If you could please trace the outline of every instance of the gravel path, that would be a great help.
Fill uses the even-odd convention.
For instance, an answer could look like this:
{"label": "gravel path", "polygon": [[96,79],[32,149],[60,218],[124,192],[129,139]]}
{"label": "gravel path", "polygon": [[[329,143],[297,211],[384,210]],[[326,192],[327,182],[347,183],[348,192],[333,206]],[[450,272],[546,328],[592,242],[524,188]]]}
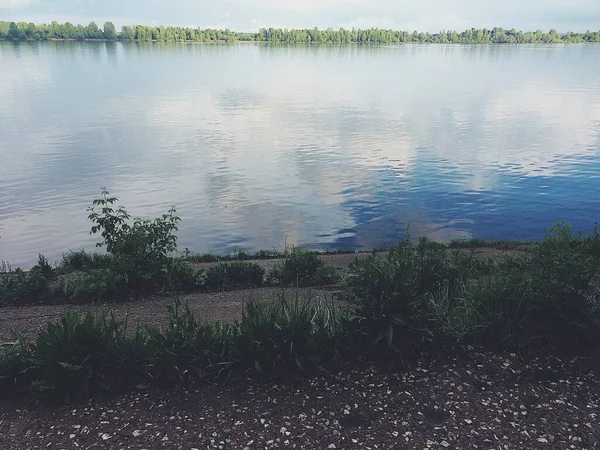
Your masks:
{"label": "gravel path", "polygon": [[[1,308],[2,319],[0,323],[0,343],[13,341],[14,331],[27,336],[35,336],[38,332],[46,327],[49,321],[55,320],[68,311],[74,311],[83,314],[88,312],[101,313],[112,313],[118,318],[124,320],[134,329],[137,323],[161,326],[167,325],[168,313],[167,306],[173,304],[175,297],[171,296],[157,296],[124,303],[101,305],[49,305],[14,307]],[[240,317],[244,303],[251,299],[268,301],[275,300],[282,295],[289,299],[293,299],[297,294],[311,296],[318,300],[330,302],[332,298],[332,287],[325,290],[312,288],[265,288],[247,289],[213,293],[196,293],[179,296],[182,305],[188,305],[198,320],[206,322],[224,321],[229,322]]]}
{"label": "gravel path", "polygon": [[598,366],[585,359],[561,359],[554,357],[520,359],[515,355],[471,352],[465,355],[440,361],[427,358],[397,373],[368,365],[360,369],[277,384],[249,384],[243,390],[210,386],[152,391],[138,391],[132,394],[96,400],[72,407],[32,407],[17,409],[12,405],[0,406],[0,448],[5,449],[161,449],[258,449],[281,448],[314,449],[438,449],[449,448],[474,449],[600,449],[600,398]]}

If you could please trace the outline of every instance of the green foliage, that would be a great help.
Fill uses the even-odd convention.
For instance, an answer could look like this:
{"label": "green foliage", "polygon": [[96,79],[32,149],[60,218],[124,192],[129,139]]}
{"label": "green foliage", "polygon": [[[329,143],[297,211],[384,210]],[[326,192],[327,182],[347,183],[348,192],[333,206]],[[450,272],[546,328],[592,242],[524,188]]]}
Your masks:
{"label": "green foliage", "polygon": [[32,349],[26,354],[25,363],[28,367],[16,381],[17,388],[28,388],[37,396],[49,396],[56,395],[63,396],[65,400],[72,401],[118,384],[123,381],[120,377],[123,366],[123,350],[130,347],[122,344],[127,340],[125,333],[125,326],[113,317],[103,316],[99,317],[89,314],[82,320],[77,313],[67,313],[56,323],[50,323],[46,331],[41,332]]}
{"label": "green foliage", "polygon": [[128,334],[126,325],[111,316],[87,314],[83,320],[77,313],[67,313],[56,323],[51,323],[31,346],[23,340],[7,352],[0,353],[0,385],[3,395],[28,391],[37,397],[60,398],[70,402],[102,391],[147,383],[179,383],[201,379],[214,380],[242,379],[250,374],[262,374],[294,370],[310,371],[331,366],[339,357],[341,348],[345,348],[343,322],[333,308],[318,303],[309,298],[289,301],[282,297],[275,303],[249,301],[240,320],[232,325],[218,323],[203,325],[196,320],[188,307],[182,308],[178,301],[169,308],[169,322],[164,332],[152,326],[140,327]]}
{"label": "green foliage", "polygon": [[461,289],[466,280],[480,275],[488,269],[486,265],[476,260],[471,254],[450,251],[443,245],[422,238],[417,245],[407,239],[391,250],[386,259],[375,254],[366,259],[358,260],[351,264],[347,281],[349,290],[357,305],[355,320],[367,339],[373,340],[373,344],[403,350],[419,345],[426,339],[431,339],[437,332],[438,324],[430,318],[439,313],[439,309],[431,312],[431,307],[436,305],[430,301],[442,288],[452,295]]}
{"label": "green foliage", "polygon": [[97,246],[106,246],[107,251],[112,254],[123,268],[128,285],[134,291],[143,291],[150,286],[155,287],[165,283],[165,275],[168,271],[169,256],[177,250],[177,238],[174,232],[180,219],[176,214],[176,210],[173,206],[167,214],[153,220],[134,219],[132,224],[128,223],[130,216],[123,206],[114,207],[118,199],[114,197],[109,197],[109,192],[103,188],[101,197],[93,201],[93,206],[89,209],[90,213],[89,218],[94,224],[91,229],[91,234],[100,233],[103,239]]}
{"label": "green foliage", "polygon": [[116,29],[113,23],[111,22],[107,22],[104,24],[103,31],[103,35],[104,39],[111,40],[113,40],[117,38],[117,34]]}
{"label": "green foliage", "polygon": [[238,323],[239,331],[233,346],[233,358],[236,369],[243,373],[260,373],[287,372],[291,370],[310,371],[321,369],[326,365],[337,361],[343,348],[344,329],[341,321],[333,306],[327,306],[316,302],[310,297],[302,298],[298,294],[292,302],[281,296],[277,302],[249,302],[243,312],[241,321]]}
{"label": "green foliage", "polygon": [[[165,330],[140,326],[132,333],[112,317],[89,315],[83,320],[75,313],[68,313],[30,344],[21,339],[7,351],[0,353],[0,388],[4,394],[28,391],[37,395],[72,400],[104,390],[144,383],[181,383],[200,379],[225,381],[269,374],[285,374],[335,368],[344,361],[352,361],[361,356],[388,357],[390,349],[403,355],[440,345],[472,343],[494,348],[561,348],[571,350],[596,345],[600,336],[600,237],[597,232],[585,237],[573,235],[569,227],[560,223],[552,228],[545,239],[520,257],[494,264],[478,261],[470,251],[454,250],[422,238],[418,243],[403,240],[384,257],[376,254],[353,263],[346,281],[353,307],[349,314],[342,312],[339,305],[325,305],[310,297],[280,298],[275,302],[251,300],[244,308],[241,319],[232,324],[205,324],[198,322],[190,310],[177,303],[170,308],[169,323]],[[204,274],[204,285],[215,288],[262,282],[264,271],[254,263],[237,261],[215,265]],[[79,296],[102,301],[109,292],[122,292],[125,278],[116,278],[111,268],[87,269],[81,280],[74,282]],[[42,256],[29,274],[18,270],[0,275],[0,282],[17,283],[8,291],[12,294],[45,288],[55,271]],[[315,279],[315,275],[326,269],[318,255],[293,249],[287,251],[285,261],[277,269],[282,277]],[[201,282],[190,263],[180,258],[169,258],[161,275],[179,290],[194,289]],[[67,266],[90,265],[91,256],[83,254],[74,255]]]}
{"label": "green foliage", "polygon": [[229,30],[136,25],[124,26],[118,34],[111,22],[104,23],[104,32],[93,22],[85,26],[53,22],[49,24],[12,23],[0,21],[0,38],[19,39],[114,39],[147,41],[170,42],[192,41],[197,42],[222,42],[255,41],[290,44],[343,44],[348,43],[371,44],[430,43],[449,44],[509,44],[572,43],[600,43],[600,31],[588,31],[584,33],[569,32],[562,34],[555,30],[528,32],[500,28],[486,29],[471,28],[461,32],[453,31],[440,31],[439,33],[398,31],[372,28],[367,30],[356,29],[348,30],[342,28],[335,30],[329,28],[325,30],[314,29],[260,29],[258,33],[236,32]]}
{"label": "green foliage", "polygon": [[142,352],[147,359],[145,366],[154,381],[182,382],[197,379],[206,379],[213,380],[221,377],[228,378],[232,369],[229,360],[230,351],[233,339],[237,331],[235,327],[227,324],[216,323],[208,325],[200,324],[187,306],[182,310],[180,303],[176,301],[174,305],[168,307],[169,311],[169,322],[164,332],[152,327],[146,327],[145,331],[148,337]]}
{"label": "green foliage", "polygon": [[204,287],[211,290],[221,290],[235,285],[242,286],[259,286],[263,284],[265,271],[262,267],[255,263],[241,261],[221,263],[207,269],[204,274]]}
{"label": "green foliage", "polygon": [[114,256],[110,254],[88,253],[83,250],[80,251],[74,252],[73,251],[63,255],[59,268],[62,273],[67,273],[75,271],[83,271],[97,269],[115,269],[118,265]]}
{"label": "green foliage", "polygon": [[84,273],[83,277],[73,281],[72,288],[72,292],[71,300],[79,302],[100,302],[113,300],[123,295],[126,290],[126,284],[124,276],[120,275],[109,269],[93,269]]}
{"label": "green foliage", "polygon": [[186,261],[179,258],[171,258],[166,269],[166,274],[168,282],[167,285],[170,290],[178,293],[191,292],[197,289],[201,286],[201,282],[200,275],[189,262]]}
{"label": "green foliage", "polygon": [[471,281],[458,301],[454,316],[448,323],[451,328],[485,345],[507,347],[543,347],[548,346],[568,348],[593,344],[600,336],[600,309],[598,285],[600,270],[600,258],[597,252],[600,239],[596,233],[589,237],[573,236],[568,225],[556,224],[546,238],[527,255],[517,258],[512,258],[496,266],[490,276]]}
{"label": "green foliage", "polygon": [[286,249],[283,259],[269,272],[269,278],[272,280],[282,284],[300,286],[329,284],[336,281],[336,277],[335,270],[331,267],[327,266],[322,258],[318,253],[306,251],[296,247]]}
{"label": "green foliage", "polygon": [[508,250],[517,248],[527,243],[521,241],[501,240],[488,240],[473,238],[475,239],[459,240],[454,240],[449,243],[447,248],[456,249],[467,249],[488,248],[492,248],[504,250]]}
{"label": "green foliage", "polygon": [[17,304],[27,302],[36,302],[46,300],[50,294],[48,287],[49,283],[54,277],[54,272],[52,267],[43,255],[38,255],[38,263],[28,273],[18,268],[12,271],[0,273],[0,305]]}
{"label": "green foliage", "polygon": [[268,251],[262,250],[255,252],[246,252],[242,251],[231,254],[218,255],[210,253],[202,254],[193,254],[187,248],[183,258],[183,259],[190,262],[197,263],[223,262],[232,261],[266,260],[269,259],[283,258],[283,254],[276,251]]}

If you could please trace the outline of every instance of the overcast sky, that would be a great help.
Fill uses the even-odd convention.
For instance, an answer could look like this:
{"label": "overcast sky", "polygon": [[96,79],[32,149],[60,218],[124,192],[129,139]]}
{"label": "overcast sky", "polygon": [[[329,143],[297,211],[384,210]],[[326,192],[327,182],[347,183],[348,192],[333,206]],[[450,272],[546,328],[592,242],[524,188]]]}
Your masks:
{"label": "overcast sky", "polygon": [[261,27],[280,27],[295,28],[316,26],[322,28],[332,27],[361,28],[376,27],[406,30],[437,31],[442,29],[489,28],[497,26],[530,30],[555,28],[561,31],[600,30],[600,0],[504,0],[496,2],[481,0],[0,0],[0,20],[21,20],[39,22],[47,22],[52,20],[85,23],[94,20],[101,24],[110,19],[118,26],[125,24],[159,24],[227,28],[242,31],[254,31]]}

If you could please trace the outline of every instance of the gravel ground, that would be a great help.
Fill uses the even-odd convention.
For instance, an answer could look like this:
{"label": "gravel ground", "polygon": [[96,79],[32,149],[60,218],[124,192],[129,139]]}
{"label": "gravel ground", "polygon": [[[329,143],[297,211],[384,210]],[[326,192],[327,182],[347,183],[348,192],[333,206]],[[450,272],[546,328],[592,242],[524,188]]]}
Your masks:
{"label": "gravel ground", "polygon": [[147,391],[95,400],[75,406],[17,408],[13,405],[0,405],[0,449],[119,449],[257,449],[280,448],[316,449],[430,449],[456,448],[465,449],[592,449],[600,447],[600,402],[598,362],[549,356],[521,359],[515,355],[472,352],[438,361],[426,357],[396,373],[370,365],[354,370],[273,384],[249,383],[244,389],[209,386]]}

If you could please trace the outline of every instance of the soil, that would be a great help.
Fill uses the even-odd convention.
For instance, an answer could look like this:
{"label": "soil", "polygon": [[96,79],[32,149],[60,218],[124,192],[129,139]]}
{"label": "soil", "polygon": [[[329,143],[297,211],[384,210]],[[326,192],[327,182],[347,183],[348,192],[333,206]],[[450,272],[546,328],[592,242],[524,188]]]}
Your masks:
{"label": "soil", "polygon": [[118,449],[259,449],[282,448],[311,449],[445,449],[592,449],[600,447],[600,398],[598,366],[583,358],[533,357],[521,358],[513,354],[493,354],[468,351],[461,355],[437,359],[424,355],[409,366],[394,371],[367,364],[362,368],[286,381],[250,382],[243,388],[208,386],[181,387],[165,390],[139,390],[131,394],[95,399],[83,404],[57,407],[0,405],[0,449]]}

